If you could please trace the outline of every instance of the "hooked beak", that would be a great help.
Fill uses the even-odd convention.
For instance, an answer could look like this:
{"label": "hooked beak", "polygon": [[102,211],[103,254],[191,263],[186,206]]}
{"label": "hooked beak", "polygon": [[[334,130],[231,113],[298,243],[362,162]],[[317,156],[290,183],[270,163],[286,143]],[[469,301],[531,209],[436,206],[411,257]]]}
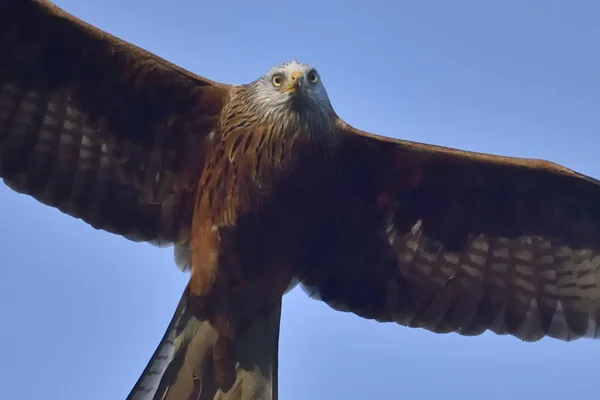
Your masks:
{"label": "hooked beak", "polygon": [[304,75],[301,71],[296,71],[291,74],[291,80],[289,84],[289,85],[282,89],[281,93],[300,93],[303,89],[304,79]]}

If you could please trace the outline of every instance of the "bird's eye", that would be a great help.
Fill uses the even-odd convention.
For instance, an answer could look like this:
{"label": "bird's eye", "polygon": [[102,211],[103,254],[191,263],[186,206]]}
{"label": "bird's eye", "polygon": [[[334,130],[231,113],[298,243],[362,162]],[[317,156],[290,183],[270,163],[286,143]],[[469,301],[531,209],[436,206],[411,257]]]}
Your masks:
{"label": "bird's eye", "polygon": [[310,82],[314,84],[318,82],[318,76],[316,72],[315,71],[311,71],[308,76]]}
{"label": "bird's eye", "polygon": [[274,74],[272,77],[272,84],[277,87],[278,87],[282,84],[283,80],[282,76],[279,74]]}

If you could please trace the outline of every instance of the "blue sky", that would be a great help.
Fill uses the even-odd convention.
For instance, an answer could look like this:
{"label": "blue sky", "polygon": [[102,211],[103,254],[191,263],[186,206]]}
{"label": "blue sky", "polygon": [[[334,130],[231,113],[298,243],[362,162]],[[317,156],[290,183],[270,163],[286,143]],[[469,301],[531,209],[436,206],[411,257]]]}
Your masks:
{"label": "blue sky", "polygon": [[[295,57],[318,67],[337,112],[350,123],[362,129],[384,135],[490,153],[548,159],[600,179],[600,133],[600,2],[592,0],[416,1],[251,1],[198,1],[182,0],[157,3],[139,0],[90,2],[59,0],[56,4],[97,26],[195,72],[218,81],[240,84],[254,79],[274,65]],[[174,268],[171,249],[158,249],[103,233],[0,185],[0,341],[3,345],[0,382],[3,399],[123,399],[147,363],[164,331],[188,277]],[[360,319],[354,315],[335,312],[325,305],[310,299],[298,288],[284,298],[280,347],[280,396],[282,400],[403,398],[408,399],[561,399],[597,396],[600,361],[600,341],[564,343],[549,338],[529,345],[511,337],[443,335]]]}

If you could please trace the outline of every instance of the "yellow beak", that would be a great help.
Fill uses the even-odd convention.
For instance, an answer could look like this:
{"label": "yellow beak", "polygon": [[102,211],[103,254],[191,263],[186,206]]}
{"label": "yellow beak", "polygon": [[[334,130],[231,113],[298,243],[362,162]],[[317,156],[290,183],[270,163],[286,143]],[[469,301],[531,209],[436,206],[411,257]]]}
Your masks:
{"label": "yellow beak", "polygon": [[290,81],[289,85],[281,89],[281,93],[295,93],[301,88],[304,74],[300,71],[296,71],[292,72]]}

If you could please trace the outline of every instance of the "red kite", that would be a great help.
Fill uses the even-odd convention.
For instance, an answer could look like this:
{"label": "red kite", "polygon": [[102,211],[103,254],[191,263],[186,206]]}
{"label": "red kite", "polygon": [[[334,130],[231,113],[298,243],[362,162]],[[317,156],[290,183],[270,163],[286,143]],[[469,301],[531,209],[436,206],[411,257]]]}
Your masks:
{"label": "red kite", "polygon": [[181,399],[216,398],[276,398],[277,347],[280,303],[284,293],[298,281],[309,294],[334,308],[364,317],[437,332],[476,335],[488,330],[533,342],[547,336],[563,340],[600,337],[600,182],[549,162],[481,154],[376,136],[350,126],[335,113],[317,69],[296,61],[280,64],[249,84],[229,85],[202,78],[89,25],[43,0],[3,0],[0,4],[0,175],[9,187],[100,229],[135,241],[174,246],[177,265],[191,272],[189,283],[164,338],[129,398]]}

